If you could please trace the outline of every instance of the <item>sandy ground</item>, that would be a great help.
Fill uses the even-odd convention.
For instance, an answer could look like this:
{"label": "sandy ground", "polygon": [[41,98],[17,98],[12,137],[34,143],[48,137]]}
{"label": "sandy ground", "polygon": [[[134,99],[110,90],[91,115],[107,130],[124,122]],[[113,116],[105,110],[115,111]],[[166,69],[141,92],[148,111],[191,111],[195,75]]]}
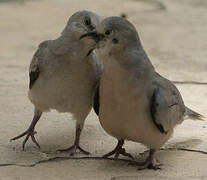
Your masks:
{"label": "sandy ground", "polygon": [[[144,46],[157,70],[163,75],[174,81],[178,81],[176,85],[182,93],[186,105],[207,116],[207,50],[207,2],[203,0],[164,0],[160,1],[152,0],[113,0],[109,1],[97,0],[78,0],[74,1],[68,0],[20,1],[13,1],[7,2],[0,0],[0,108],[0,180],[25,180],[48,179],[75,180],[79,179],[120,180],[151,179],[207,179],[207,131],[207,122],[197,122],[188,120],[176,129],[174,135],[166,145],[163,150],[158,152],[156,156],[159,161],[164,164],[162,170],[157,171],[149,170],[137,171],[135,166],[128,166],[126,162],[119,161],[84,159],[72,159],[67,154],[57,153],[56,150],[72,144],[74,137],[74,122],[69,114],[59,114],[55,112],[44,114],[36,128],[38,132],[36,136],[41,146],[40,151],[29,140],[24,153],[21,149],[22,140],[10,143],[9,139],[23,131],[29,126],[33,113],[33,107],[27,98],[28,78],[28,66],[31,58],[39,43],[44,40],[56,38],[60,33],[66,24],[68,17],[76,11],[82,9],[88,9],[96,12],[103,16],[127,14],[129,20],[135,24],[139,32]],[[117,141],[103,131],[95,114],[91,112],[86,122],[81,141],[83,147],[91,152],[93,156],[100,156],[113,148]],[[126,142],[125,149],[141,160],[144,156],[139,154],[146,150],[144,146],[131,142]],[[183,148],[199,150],[202,152],[192,152],[177,150]],[[80,154],[75,157],[79,158],[84,157]]]}

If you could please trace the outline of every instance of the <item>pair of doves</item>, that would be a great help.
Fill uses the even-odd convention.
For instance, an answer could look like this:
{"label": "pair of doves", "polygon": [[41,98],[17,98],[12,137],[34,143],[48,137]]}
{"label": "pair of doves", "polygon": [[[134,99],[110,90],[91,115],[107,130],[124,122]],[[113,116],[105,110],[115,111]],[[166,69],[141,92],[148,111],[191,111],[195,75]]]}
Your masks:
{"label": "pair of doves", "polygon": [[79,11],[72,15],[61,35],[58,39],[46,41],[40,44],[32,59],[29,70],[30,79],[28,96],[30,100],[34,105],[34,116],[32,122],[27,130],[23,133],[10,140],[14,140],[27,136],[23,142],[23,150],[29,136],[35,144],[40,147],[34,136],[36,132],[34,131],[35,127],[43,112],[55,109],[60,112],[68,112],[72,113],[76,122],[76,133],[74,145],[65,149],[59,151],[68,151],[72,155],[79,150],[85,154],[90,154],[79,146],[81,132],[84,126],[84,122],[92,107],[98,116],[101,124],[106,132],[117,139],[118,143],[114,150],[103,156],[106,157],[110,156],[114,154],[116,159],[121,154],[126,156],[133,157],[122,148],[125,139],[141,143],[150,148],[149,155],[145,161],[141,163],[135,162],[139,169],[143,169],[147,168],[156,169],[160,169],[160,164],[156,163],[154,156],[155,151],[168,141],[171,136],[176,125],[180,124],[187,118],[195,120],[204,120],[203,116],[186,107],[178,90],[171,82],[160,75],[156,72],[141,44],[138,34],[135,28],[129,21],[124,18],[118,17],[108,17],[101,21],[98,15],[88,11]]}

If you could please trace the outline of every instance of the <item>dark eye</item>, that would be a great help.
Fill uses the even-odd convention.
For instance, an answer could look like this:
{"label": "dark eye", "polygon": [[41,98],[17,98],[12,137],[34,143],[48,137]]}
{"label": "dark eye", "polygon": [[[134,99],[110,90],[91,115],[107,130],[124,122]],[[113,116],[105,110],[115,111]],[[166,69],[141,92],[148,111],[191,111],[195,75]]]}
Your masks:
{"label": "dark eye", "polygon": [[110,35],[112,31],[110,30],[106,30],[105,33],[105,35],[109,36]]}
{"label": "dark eye", "polygon": [[84,22],[86,26],[87,26],[91,25],[91,21],[90,18],[86,17],[88,18],[85,18]]}
{"label": "dark eye", "polygon": [[115,44],[118,44],[119,42],[119,40],[115,38],[113,40],[112,38],[112,42]]}

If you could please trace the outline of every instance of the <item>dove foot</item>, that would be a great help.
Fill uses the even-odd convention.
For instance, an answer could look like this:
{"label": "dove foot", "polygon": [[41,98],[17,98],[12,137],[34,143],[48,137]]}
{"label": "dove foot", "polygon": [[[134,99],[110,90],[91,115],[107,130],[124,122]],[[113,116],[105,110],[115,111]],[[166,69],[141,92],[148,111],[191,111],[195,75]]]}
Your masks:
{"label": "dove foot", "polygon": [[153,150],[151,149],[149,153],[149,155],[147,159],[143,162],[132,162],[128,164],[130,165],[134,165],[138,167],[138,170],[149,169],[157,170],[161,169],[162,164],[157,162],[156,161],[153,156],[154,156],[155,150]]}
{"label": "dove foot", "polygon": [[80,144],[80,137],[82,129],[80,125],[77,125],[76,129],[76,133],[74,145],[66,149],[61,149],[57,151],[62,152],[69,152],[71,156],[72,156],[77,153],[77,149],[78,150],[82,153],[86,155],[88,155],[91,153],[89,152],[88,152],[81,148],[79,144]]}
{"label": "dove foot", "polygon": [[89,152],[88,152],[83,149],[78,145],[74,145],[70,147],[69,148],[57,150],[60,152],[69,152],[71,156],[72,156],[77,153],[77,149],[78,150],[82,153],[86,155],[89,155],[91,153]]}
{"label": "dove foot", "polygon": [[30,136],[32,140],[39,149],[40,147],[40,146],[38,142],[36,140],[34,134],[35,136],[36,132],[32,130],[28,129],[28,130],[21,134],[11,139],[10,141],[16,140],[24,136],[26,136],[26,138],[24,140],[22,144],[22,148],[24,152],[25,149],[25,145],[29,138]]}
{"label": "dove foot", "polygon": [[25,149],[25,145],[27,142],[30,136],[32,140],[35,145],[39,148],[40,148],[40,146],[38,142],[36,140],[34,135],[38,132],[34,131],[34,129],[36,124],[40,118],[42,113],[41,111],[35,110],[34,116],[32,121],[29,127],[26,131],[15,137],[10,140],[11,141],[13,141],[21,138],[25,136],[26,136],[26,137],[23,142],[22,145],[23,152]]}
{"label": "dove foot", "polygon": [[113,157],[117,159],[118,158],[120,154],[124,156],[126,156],[132,159],[134,159],[132,155],[131,154],[126,152],[125,150],[126,149],[122,147],[124,143],[124,140],[119,140],[117,145],[114,150],[104,155],[103,154],[103,158],[106,158],[113,155],[115,156]]}

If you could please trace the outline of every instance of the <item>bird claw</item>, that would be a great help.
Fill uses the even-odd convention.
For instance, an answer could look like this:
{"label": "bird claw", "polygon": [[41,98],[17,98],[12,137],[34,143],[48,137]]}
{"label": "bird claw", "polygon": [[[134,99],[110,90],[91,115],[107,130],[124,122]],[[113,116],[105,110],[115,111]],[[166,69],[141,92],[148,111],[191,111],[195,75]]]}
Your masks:
{"label": "bird claw", "polygon": [[162,165],[163,165],[163,164],[153,161],[152,161],[148,159],[147,160],[143,162],[139,162],[133,161],[135,162],[131,162],[127,165],[134,165],[138,167],[137,170],[150,169],[156,170],[160,170]]}
{"label": "bird claw", "polygon": [[71,156],[72,156],[77,153],[77,149],[78,150],[82,153],[86,155],[89,155],[91,153],[89,152],[88,152],[83,149],[78,145],[74,145],[70,147],[69,148],[57,150],[60,152],[69,152]]}
{"label": "bird claw", "polygon": [[149,164],[148,168],[150,169],[157,170],[161,170],[162,168],[160,167],[164,165],[160,163],[153,164],[152,162],[151,164]]}
{"label": "bird claw", "polygon": [[161,170],[161,166],[164,164],[149,162],[146,163],[142,165],[139,165],[137,170],[150,169],[157,170]]}
{"label": "bird claw", "polygon": [[134,158],[131,154],[126,152],[125,148],[121,148],[120,153],[121,155],[129,157],[129,158],[134,159]]}
{"label": "bird claw", "polygon": [[26,137],[23,142],[22,145],[23,152],[25,149],[25,145],[27,142],[30,136],[32,140],[35,145],[39,148],[40,148],[40,146],[38,142],[36,140],[34,135],[38,133],[37,132],[32,130],[28,130],[19,135],[9,140],[12,141],[16,140],[24,136],[26,136]]}
{"label": "bird claw", "polygon": [[118,159],[118,158],[120,154],[124,156],[126,156],[132,159],[134,159],[132,155],[131,154],[126,152],[125,148],[119,148],[115,149],[112,151],[104,155],[103,154],[103,158],[106,158],[112,155],[114,155],[114,158],[117,159]]}

